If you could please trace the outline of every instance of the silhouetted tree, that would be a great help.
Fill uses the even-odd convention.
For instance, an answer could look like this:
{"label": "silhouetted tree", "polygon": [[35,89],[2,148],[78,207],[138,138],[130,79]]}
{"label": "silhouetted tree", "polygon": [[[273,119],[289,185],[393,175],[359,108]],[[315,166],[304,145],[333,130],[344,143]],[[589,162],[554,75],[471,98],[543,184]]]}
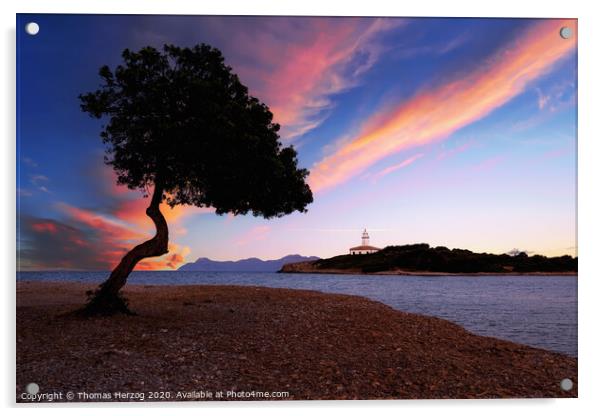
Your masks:
{"label": "silhouetted tree", "polygon": [[115,170],[118,184],[142,191],[150,200],[146,213],[154,223],[157,235],[135,247],[125,255],[106,281],[93,294],[83,311],[88,314],[130,313],[119,292],[137,263],[144,258],[165,255],[168,251],[168,226],[159,208],[162,200],[172,207],[179,204],[215,208],[217,214],[231,213],[235,215],[251,213],[266,218],[278,217],[297,211],[306,212],[306,206],[313,201],[312,193],[305,181],[309,171],[297,168],[297,153],[292,147],[283,147],[279,141],[279,125],[273,122],[272,114],[266,105],[248,94],[248,90],[225,62],[220,50],[202,43],[190,49],[165,44],[162,52],[148,46],[135,53],[127,49],[122,53],[123,63],[112,70],[104,65],[99,72],[102,82],[99,89],[79,96],[82,110],[93,117],[107,119],[100,135],[106,146],[105,162]]}

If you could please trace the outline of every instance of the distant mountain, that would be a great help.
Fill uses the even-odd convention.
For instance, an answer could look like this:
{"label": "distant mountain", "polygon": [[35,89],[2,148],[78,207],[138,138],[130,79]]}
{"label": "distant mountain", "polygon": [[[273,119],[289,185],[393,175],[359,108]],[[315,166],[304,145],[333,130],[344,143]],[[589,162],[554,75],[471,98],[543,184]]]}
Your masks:
{"label": "distant mountain", "polygon": [[200,258],[192,263],[186,263],[177,270],[181,271],[209,271],[213,272],[217,271],[232,272],[277,272],[286,264],[307,261],[319,260],[319,257],[311,256],[303,256],[294,254],[286,256],[275,260],[263,260],[256,258],[251,258],[234,261],[216,261],[206,258]]}

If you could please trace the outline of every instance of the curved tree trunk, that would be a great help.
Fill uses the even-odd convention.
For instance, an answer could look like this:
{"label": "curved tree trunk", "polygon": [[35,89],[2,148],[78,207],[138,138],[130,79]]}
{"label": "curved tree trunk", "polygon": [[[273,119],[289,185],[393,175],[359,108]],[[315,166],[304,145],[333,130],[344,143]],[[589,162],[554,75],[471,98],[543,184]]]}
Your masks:
{"label": "curved tree trunk", "polygon": [[124,299],[119,293],[120,289],[125,285],[127,278],[139,261],[145,258],[160,256],[168,253],[168,230],[167,223],[159,208],[162,201],[163,191],[162,187],[156,183],[150,204],[146,211],[147,216],[151,218],[156,228],[156,234],[153,238],[138,245],[126,254],[112,272],[109,278],[103,283],[98,288],[82,311],[86,315],[109,315],[117,313],[131,314]]}

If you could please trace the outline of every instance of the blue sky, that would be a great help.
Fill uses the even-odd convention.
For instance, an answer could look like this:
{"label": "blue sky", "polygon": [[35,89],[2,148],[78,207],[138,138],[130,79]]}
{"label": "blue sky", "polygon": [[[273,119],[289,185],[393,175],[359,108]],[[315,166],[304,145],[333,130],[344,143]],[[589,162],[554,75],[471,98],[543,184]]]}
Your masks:
{"label": "blue sky", "polygon": [[307,212],[269,221],[251,217],[215,216],[210,208],[162,208],[171,224],[170,254],[140,266],[149,269],[169,269],[196,258],[233,259],[249,257],[275,258],[294,253],[326,257],[343,253],[358,242],[362,228],[368,228],[375,246],[421,242],[500,253],[516,248],[546,255],[576,254],[576,36],[567,40],[557,35],[561,26],[576,28],[575,20],[510,19],[348,18],[63,15],[18,15],[17,28],[32,20],[40,24],[40,34],[31,37],[18,29],[18,183],[20,265],[24,269],[108,269],[135,243],[153,234],[152,225],[145,217],[141,194],[116,187],[111,169],[103,165],[103,146],[99,137],[102,121],[91,119],[79,109],[77,95],[99,87],[98,67],[118,65],[122,50],[173,43],[184,47],[204,42],[221,49],[228,63],[255,96],[269,105],[282,128],[282,142],[297,147],[300,164],[311,171],[309,181],[315,200]]}

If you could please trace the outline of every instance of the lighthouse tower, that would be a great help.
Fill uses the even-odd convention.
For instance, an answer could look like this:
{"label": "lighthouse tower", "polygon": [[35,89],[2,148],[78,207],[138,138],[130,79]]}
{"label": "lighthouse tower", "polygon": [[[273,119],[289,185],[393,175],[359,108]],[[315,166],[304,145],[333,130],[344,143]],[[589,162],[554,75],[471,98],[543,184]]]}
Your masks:
{"label": "lighthouse tower", "polygon": [[362,245],[365,246],[369,246],[369,235],[366,229],[364,229],[362,236]]}
{"label": "lighthouse tower", "polygon": [[362,245],[360,246],[353,247],[349,249],[349,254],[353,255],[364,254],[371,254],[376,252],[381,249],[377,247],[370,246],[370,241],[369,234],[365,228],[361,236],[362,240]]}

